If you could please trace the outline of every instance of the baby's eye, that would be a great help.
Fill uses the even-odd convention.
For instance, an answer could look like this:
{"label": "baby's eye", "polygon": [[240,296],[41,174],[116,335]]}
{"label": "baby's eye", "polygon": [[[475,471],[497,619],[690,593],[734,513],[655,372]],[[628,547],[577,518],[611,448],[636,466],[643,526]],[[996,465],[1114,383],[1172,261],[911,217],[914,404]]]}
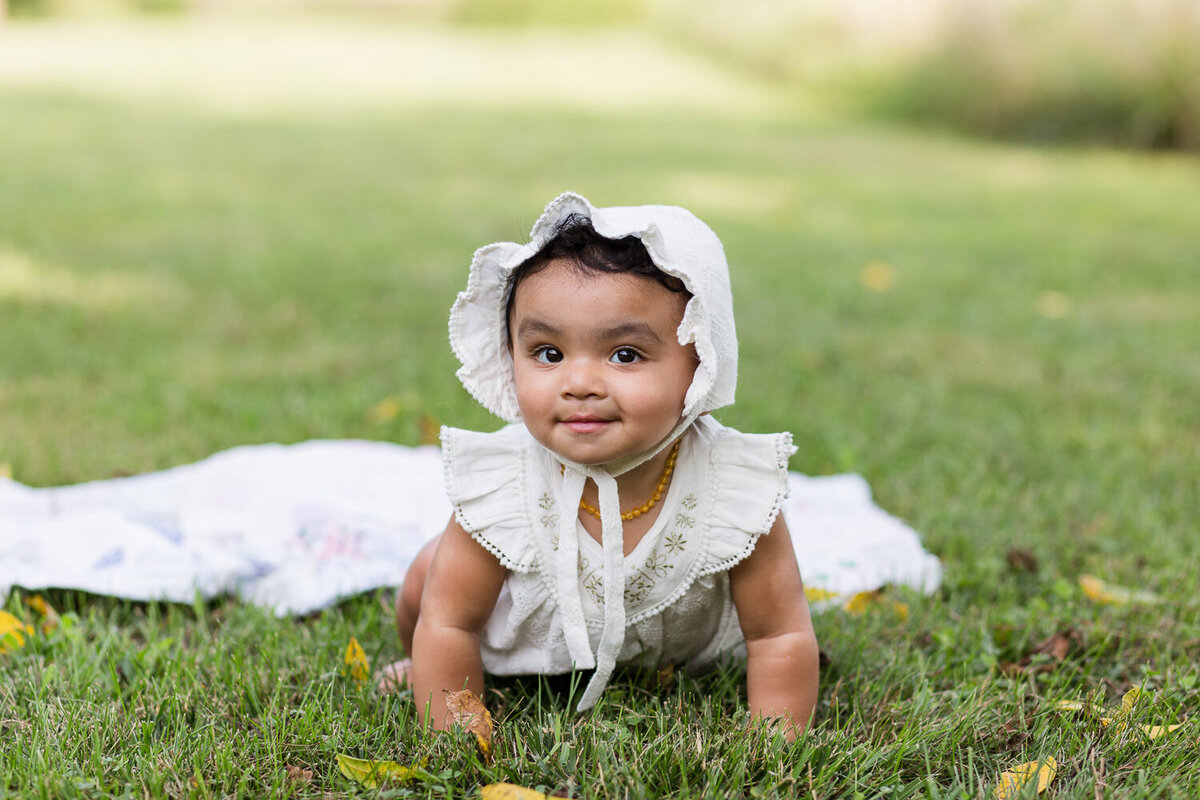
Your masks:
{"label": "baby's eye", "polygon": [[533,353],[534,359],[542,363],[546,363],[551,364],[561,362],[563,357],[562,352],[557,348],[550,346],[543,346],[536,349]]}
{"label": "baby's eye", "polygon": [[610,358],[611,361],[622,364],[632,364],[639,360],[642,356],[635,349],[628,347],[617,348]]}

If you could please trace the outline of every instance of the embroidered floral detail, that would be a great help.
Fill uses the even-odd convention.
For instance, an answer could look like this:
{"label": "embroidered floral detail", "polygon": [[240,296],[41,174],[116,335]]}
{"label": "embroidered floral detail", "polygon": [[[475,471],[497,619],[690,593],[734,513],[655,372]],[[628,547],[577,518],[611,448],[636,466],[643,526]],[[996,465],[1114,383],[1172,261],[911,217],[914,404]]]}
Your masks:
{"label": "embroidered floral detail", "polygon": [[688,494],[681,500],[681,505],[690,510],[697,508],[698,502],[694,494]]}
{"label": "embroidered floral detail", "polygon": [[682,531],[676,530],[666,536],[663,541],[664,547],[668,553],[674,554],[683,552],[686,548],[688,540]]}
{"label": "embroidered floral detail", "polygon": [[541,521],[544,527],[557,529],[558,521],[558,514],[548,514],[541,517]]}
{"label": "embroidered floral detail", "polygon": [[627,605],[635,605],[643,601],[649,594],[655,583],[655,578],[638,568],[631,576],[627,577],[624,592],[624,600]]}
{"label": "embroidered floral detail", "polygon": [[602,571],[598,569],[587,571],[590,566],[585,559],[581,564],[581,587],[588,592],[591,597],[598,606],[603,606],[604,598],[604,583]]}
{"label": "embroidered floral detail", "polygon": [[666,555],[660,554],[657,547],[649,554],[645,562],[644,567],[659,578],[665,578],[674,567]]}
{"label": "embroidered floral detail", "polygon": [[676,524],[688,528],[694,527],[696,520],[695,516],[689,516],[682,513],[678,513],[675,518]]}
{"label": "embroidered floral detail", "polygon": [[555,504],[555,500],[547,493],[543,493],[538,500],[538,505],[544,510],[550,510]]}

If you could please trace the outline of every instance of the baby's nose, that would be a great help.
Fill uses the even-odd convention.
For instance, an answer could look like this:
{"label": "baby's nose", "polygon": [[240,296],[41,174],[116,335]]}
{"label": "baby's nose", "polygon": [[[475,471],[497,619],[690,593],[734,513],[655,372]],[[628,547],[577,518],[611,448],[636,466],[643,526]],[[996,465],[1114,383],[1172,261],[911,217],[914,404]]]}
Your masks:
{"label": "baby's nose", "polygon": [[577,358],[569,361],[562,373],[564,379],[563,384],[563,391],[564,395],[578,398],[603,396],[605,392],[602,366],[595,359],[585,358]]}

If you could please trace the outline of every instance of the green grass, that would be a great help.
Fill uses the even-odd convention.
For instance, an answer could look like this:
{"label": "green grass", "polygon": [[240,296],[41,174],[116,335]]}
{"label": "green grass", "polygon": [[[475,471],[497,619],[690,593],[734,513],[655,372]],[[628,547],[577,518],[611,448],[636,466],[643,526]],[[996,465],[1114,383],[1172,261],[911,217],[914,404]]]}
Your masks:
{"label": "green grass", "polygon": [[[102,83],[7,80],[0,60],[0,458],[23,483],[48,486],[168,467],[243,443],[355,436],[416,444],[431,420],[480,429],[497,425],[456,384],[444,319],[476,245],[524,236],[544,202],[571,188],[602,204],[664,202],[688,205],[722,235],[732,266],[742,352],[739,402],[718,416],[747,431],[793,430],[799,449],[791,468],[811,474],[862,471],[882,505],[912,523],[946,563],[945,586],[932,598],[904,596],[912,615],[819,613],[817,631],[828,660],[813,734],[792,746],[745,728],[738,669],[658,685],[627,675],[589,716],[569,715],[565,684],[504,683],[487,699],[500,723],[496,762],[482,765],[465,741],[417,731],[410,698],[383,699],[340,676],[344,644],[354,634],[377,665],[401,650],[379,597],[364,597],[305,620],[280,620],[231,600],[190,608],[51,594],[75,626],[0,658],[0,797],[314,797],[365,794],[336,773],[335,753],[411,762],[426,758],[431,781],[385,790],[385,796],[469,796],[477,785],[500,779],[592,797],[738,796],[989,797],[1001,770],[1049,754],[1061,764],[1050,797],[1194,797],[1200,786],[1194,755],[1200,733],[1200,605],[1195,598],[1200,510],[1200,199],[1195,161],[1090,150],[1011,148],[762,105],[720,115],[691,100],[666,109],[538,102],[520,91],[512,102],[388,100],[385,92],[247,107]],[[1055,700],[1091,698],[1110,706],[1132,685],[1154,691],[1138,722],[1185,726],[1158,742],[1049,710]],[[1076,587],[1083,572],[1158,593],[1165,603],[1146,607],[1096,607]],[[884,293],[863,289],[859,270],[875,259],[892,265],[896,282]],[[1035,652],[1039,641],[1070,630],[1072,646],[1062,662]],[[385,396],[400,398],[401,414],[376,424],[366,412]],[[1038,571],[1009,567],[1011,549],[1029,549]],[[314,770],[312,783],[286,785],[287,765]],[[337,41],[370,43],[379,31],[341,32]],[[713,100],[734,102],[732,81]],[[16,592],[5,608],[24,614]]]}

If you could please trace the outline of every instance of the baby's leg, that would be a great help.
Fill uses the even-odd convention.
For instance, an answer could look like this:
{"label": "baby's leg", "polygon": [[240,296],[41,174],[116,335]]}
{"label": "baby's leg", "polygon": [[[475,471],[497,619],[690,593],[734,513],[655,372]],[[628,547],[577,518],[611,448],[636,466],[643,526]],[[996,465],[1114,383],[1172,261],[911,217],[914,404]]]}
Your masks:
{"label": "baby's leg", "polygon": [[412,640],[420,609],[420,601],[430,564],[440,539],[440,535],[423,547],[408,570],[403,584],[396,597],[395,610],[397,629],[407,657],[383,667],[378,677],[377,686],[381,692],[388,693],[399,691],[408,685],[411,665]]}

